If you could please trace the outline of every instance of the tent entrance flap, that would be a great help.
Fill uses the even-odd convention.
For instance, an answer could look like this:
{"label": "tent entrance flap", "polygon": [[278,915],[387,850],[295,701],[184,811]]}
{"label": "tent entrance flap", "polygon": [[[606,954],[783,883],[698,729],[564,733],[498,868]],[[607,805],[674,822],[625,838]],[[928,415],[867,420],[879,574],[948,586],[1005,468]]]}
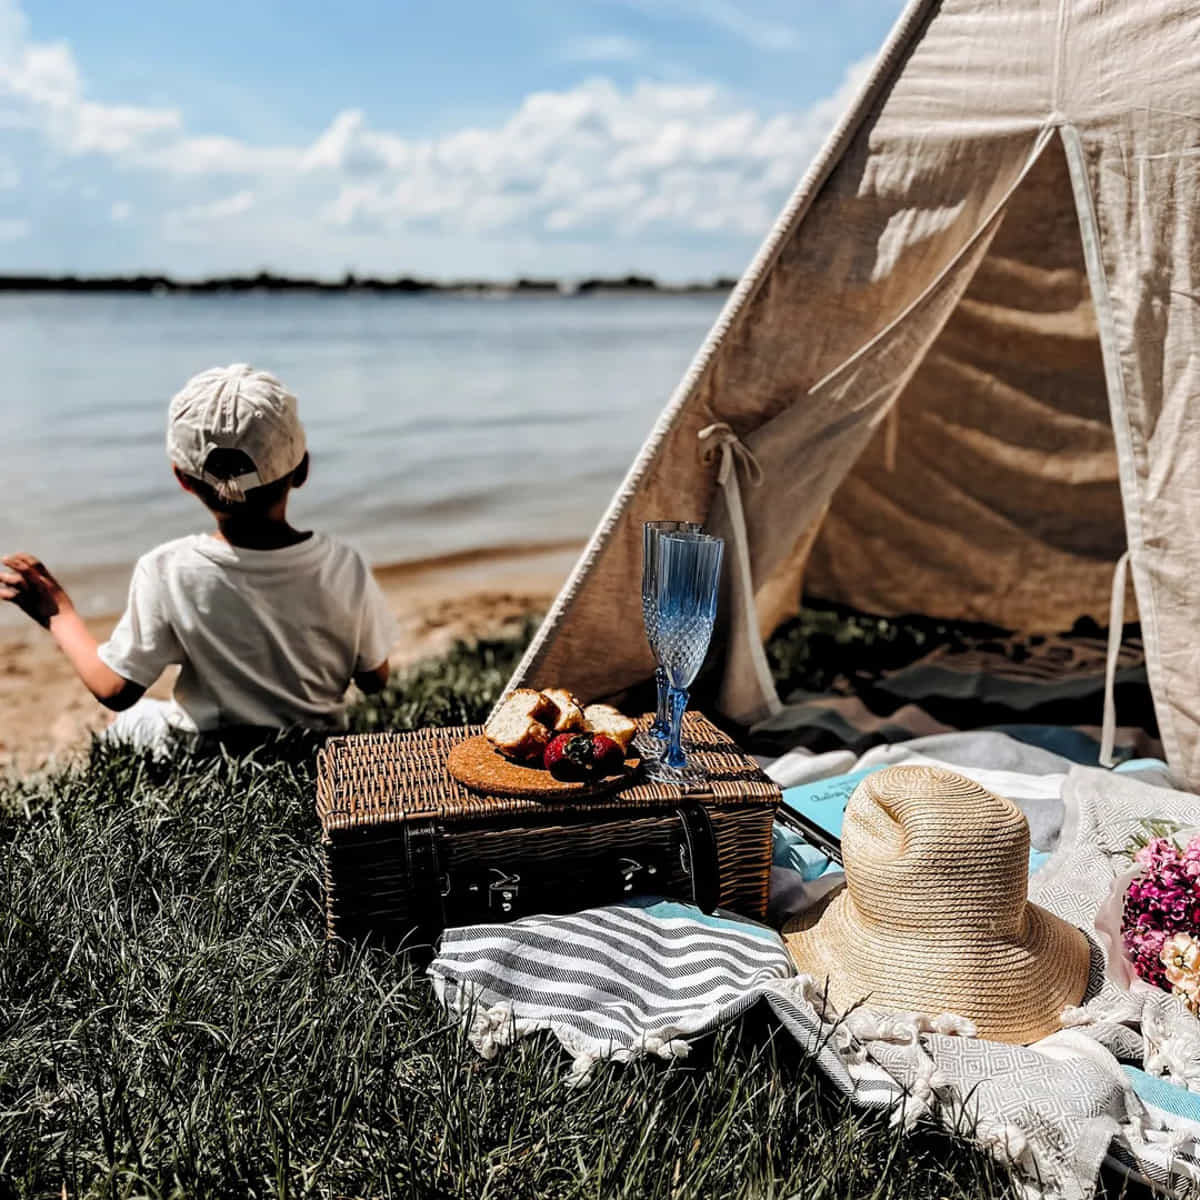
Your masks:
{"label": "tent entrance flap", "polygon": [[962,297],[897,401],[895,437],[877,433],[835,495],[806,567],[804,589],[817,598],[888,617],[908,613],[988,623],[1019,631],[1058,633],[1085,615],[1105,624],[1113,567],[1126,548],[1125,520],[1106,374],[1066,157],[1055,136],[1009,198],[1002,222]]}
{"label": "tent entrance flap", "polygon": [[[912,391],[932,349],[939,344],[1007,221],[1007,212],[1030,178],[1039,178],[1039,163],[1055,140],[1044,130],[1013,182],[922,293],[904,311],[824,377],[806,395],[745,439],[766,483],[732,511],[723,492],[717,499],[709,522],[723,537],[753,547],[753,595],[747,595],[749,579],[743,572],[731,578],[727,608],[731,619],[724,625],[726,658],[718,700],[719,711],[743,724],[754,724],[781,707],[762,652],[762,601],[779,604],[781,574],[791,579],[795,588],[793,611],[799,607],[805,564],[794,557],[798,546],[805,552],[813,542],[804,534],[829,518],[848,477],[853,475],[869,446],[881,454],[870,456],[866,471],[879,467],[893,478],[890,485],[904,495],[924,486],[922,465],[897,461],[901,426],[911,418],[910,405],[895,411],[899,399]],[[874,583],[878,583],[866,545],[858,545],[862,571]],[[895,611],[857,603],[867,611]]]}

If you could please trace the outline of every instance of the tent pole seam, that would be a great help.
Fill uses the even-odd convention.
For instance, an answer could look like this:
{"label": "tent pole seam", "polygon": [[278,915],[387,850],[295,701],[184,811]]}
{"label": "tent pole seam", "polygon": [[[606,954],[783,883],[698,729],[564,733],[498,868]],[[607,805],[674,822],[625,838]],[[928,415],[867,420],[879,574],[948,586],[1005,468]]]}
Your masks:
{"label": "tent pole seam", "polygon": [[1067,4],[1069,0],[1059,0],[1056,29],[1055,53],[1053,67],[1051,102],[1051,111],[1056,119],[1061,118],[1063,74],[1066,51],[1066,38],[1068,22]]}
{"label": "tent pole seam", "polygon": [[1168,763],[1179,766],[1179,748],[1168,691],[1160,672],[1158,619],[1154,592],[1146,577],[1142,553],[1144,535],[1140,490],[1134,459],[1126,393],[1120,362],[1114,315],[1101,255],[1097,221],[1079,133],[1070,123],[1063,123],[1059,129],[1075,195],[1075,202],[1109,394],[1109,402],[1126,520],[1127,548],[1141,622],[1148,675],[1159,721],[1160,737]]}
{"label": "tent pole seam", "polygon": [[915,43],[928,18],[941,0],[910,0],[849,110],[844,114],[790,197],[749,267],[727,301],[688,370],[653,427],[650,434],[539,628],[505,689],[505,695],[539,666],[549,634],[568,611],[641,481],[657,457],[664,440],[684,406],[697,393],[715,357],[719,345],[747,308],[770,272],[790,235],[794,232],[845,151],[886,82],[894,77],[897,61]]}

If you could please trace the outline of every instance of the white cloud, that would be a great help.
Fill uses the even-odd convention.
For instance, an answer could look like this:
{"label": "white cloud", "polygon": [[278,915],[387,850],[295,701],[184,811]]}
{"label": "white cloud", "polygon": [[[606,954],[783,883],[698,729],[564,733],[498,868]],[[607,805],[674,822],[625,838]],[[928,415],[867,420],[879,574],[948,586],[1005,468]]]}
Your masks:
{"label": "white cloud", "polygon": [[22,178],[22,172],[16,163],[9,157],[0,154],[0,191],[14,189],[20,185]]}
{"label": "white cloud", "polygon": [[243,190],[208,203],[198,204],[166,213],[165,223],[170,231],[177,233],[186,233],[221,223],[249,212],[255,205],[255,194],[248,190]]}
{"label": "white cloud", "polygon": [[644,44],[630,36],[619,34],[606,34],[577,37],[567,40],[561,48],[560,56],[564,61],[577,63],[632,62],[642,57],[645,52]]}
{"label": "white cloud", "polygon": [[13,0],[0,0],[0,96],[25,107],[24,123],[40,126],[57,148],[69,154],[100,153],[110,155],[129,154],[148,147],[164,136],[178,135],[182,120],[175,110],[95,103],[85,98],[81,76],[69,46],[65,42],[39,43],[28,41],[26,19]]}
{"label": "white cloud", "polygon": [[[14,0],[0,0],[0,109],[8,105],[62,157],[99,156],[117,171],[148,176],[162,193],[187,199],[157,206],[149,198],[139,201],[140,229],[153,225],[171,242],[221,241],[225,247],[253,247],[255,262],[288,265],[280,258],[305,243],[317,254],[322,241],[368,257],[370,249],[432,234],[514,244],[520,239],[649,240],[718,234],[744,241],[761,236],[856,87],[867,64],[855,64],[837,93],[803,112],[763,115],[713,84],[639,83],[627,89],[599,77],[562,90],[530,93],[504,120],[424,139],[375,128],[361,109],[341,110],[309,144],[257,146],[231,135],[190,129],[174,108],[100,104],[88,98],[85,81],[68,44],[33,42]],[[780,46],[790,37],[784,26],[751,20],[724,0],[695,0],[708,21],[739,23],[742,35]],[[572,47],[577,59],[630,59],[642,49],[634,40],[615,35],[582,40]],[[131,207],[121,200],[109,208],[113,222],[127,221]],[[638,3],[673,3],[678,0],[634,0]]]}
{"label": "white cloud", "polygon": [[332,224],[365,229],[400,227],[412,220],[464,221],[473,231],[522,223],[551,232],[586,229],[627,233],[659,228],[668,231],[761,234],[846,102],[862,71],[855,70],[839,94],[804,114],[767,117],[735,104],[716,87],[641,84],[625,92],[606,80],[594,80],[567,91],[531,94],[508,120],[494,129],[465,129],[437,141],[406,141],[371,131],[360,112],[341,114],[308,152],[306,170],[330,172],[343,180],[326,216]]}
{"label": "white cloud", "polygon": [[689,8],[712,24],[734,35],[757,49],[776,52],[800,49],[805,45],[804,35],[798,30],[783,23],[753,17],[737,5],[726,0],[688,0]]}
{"label": "white cloud", "polygon": [[802,32],[785,21],[752,12],[754,5],[730,0],[624,0],[626,7],[655,16],[667,15],[706,24],[732,36],[756,49],[771,52],[793,51],[804,47],[806,40]]}
{"label": "white cloud", "polygon": [[31,224],[27,219],[19,218],[12,218],[8,219],[0,219],[0,242],[7,242],[19,240],[28,236],[31,231]]}

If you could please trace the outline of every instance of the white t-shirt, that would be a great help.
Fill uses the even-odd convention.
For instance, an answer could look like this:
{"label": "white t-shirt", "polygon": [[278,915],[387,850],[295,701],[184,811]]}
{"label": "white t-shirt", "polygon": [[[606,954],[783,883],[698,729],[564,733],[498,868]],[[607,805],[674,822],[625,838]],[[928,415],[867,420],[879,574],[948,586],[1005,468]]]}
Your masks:
{"label": "white t-shirt", "polygon": [[236,725],[330,729],[344,725],[344,696],[354,673],[378,667],[387,657],[394,637],[394,619],[365,559],[354,548],[316,532],[302,542],[277,550],[253,550],[235,547],[211,535],[192,535],[161,545],[138,560],[132,576],[127,610],[98,655],[117,675],[148,688],[169,664],[182,667],[174,691],[174,720],[182,729],[205,731]]}

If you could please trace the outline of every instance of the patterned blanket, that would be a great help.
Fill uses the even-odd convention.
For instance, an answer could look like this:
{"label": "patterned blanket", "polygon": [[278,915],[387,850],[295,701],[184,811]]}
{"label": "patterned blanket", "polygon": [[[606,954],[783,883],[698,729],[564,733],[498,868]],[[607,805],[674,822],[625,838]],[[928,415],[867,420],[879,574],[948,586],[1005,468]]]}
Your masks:
{"label": "patterned blanket", "polygon": [[[862,651],[862,661],[855,661],[853,647],[839,646],[824,656],[851,664],[834,678],[809,668],[779,682],[786,708],[750,729],[748,745],[755,753],[777,755],[801,745],[818,753],[845,748],[858,755],[872,747],[955,730],[1039,726],[1086,731],[1098,740],[1103,711],[1107,641],[1101,630],[1054,635],[939,633],[933,628],[925,636],[939,644],[909,660],[888,665],[877,643]],[[1129,626],[1120,648],[1114,683],[1116,710],[1122,723],[1117,735],[1118,758],[1161,754],[1138,627]],[[804,646],[815,656],[821,653],[811,635]]]}
{"label": "patterned blanket", "polygon": [[[532,917],[509,925],[449,929],[430,971],[442,1002],[468,1025],[471,1043],[486,1057],[534,1030],[550,1030],[573,1055],[570,1082],[585,1083],[598,1059],[686,1055],[689,1040],[735,1018],[762,999],[841,1090],[862,1106],[890,1110],[906,1125],[929,1113],[957,1130],[966,1129],[1010,1166],[1027,1197],[1091,1198],[1104,1162],[1176,1196],[1200,1196],[1200,1022],[1167,995],[1147,1001],[1120,991],[1105,978],[1102,952],[1093,942],[1093,967],[1085,1004],[1064,1014],[1064,1030],[1028,1048],[977,1039],[969,1022],[949,1014],[885,1014],[862,1007],[842,1016],[824,1006],[819,982],[797,974],[774,931],[726,913],[706,917],[691,906],[645,898],[569,916]],[[1031,898],[1087,930],[1123,861],[1117,857],[1142,819],[1150,815],[1194,821],[1197,798],[1083,767],[1067,776],[1063,794],[1067,817],[1060,848],[1031,880]]]}

